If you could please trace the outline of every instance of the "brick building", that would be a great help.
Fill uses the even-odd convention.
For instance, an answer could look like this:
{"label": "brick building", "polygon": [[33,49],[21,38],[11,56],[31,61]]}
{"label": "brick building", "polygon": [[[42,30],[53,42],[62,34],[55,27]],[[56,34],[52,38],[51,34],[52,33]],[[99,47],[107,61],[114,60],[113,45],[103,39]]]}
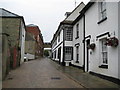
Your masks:
{"label": "brick building", "polygon": [[43,57],[43,53],[44,47],[43,37],[39,28],[37,25],[29,24],[31,25],[27,25],[26,27],[27,31],[28,32],[32,34],[33,34],[34,39],[36,40],[35,49],[35,57]]}

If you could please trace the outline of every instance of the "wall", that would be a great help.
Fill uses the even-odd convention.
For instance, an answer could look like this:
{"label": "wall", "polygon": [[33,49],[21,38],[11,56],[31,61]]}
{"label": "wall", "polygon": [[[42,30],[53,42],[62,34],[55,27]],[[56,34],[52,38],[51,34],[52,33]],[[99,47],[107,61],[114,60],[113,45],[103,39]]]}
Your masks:
{"label": "wall", "polygon": [[2,47],[3,45],[2,50],[2,80],[4,80],[10,69],[10,57],[9,47],[8,43],[9,45],[8,38],[6,35],[2,35]]}
{"label": "wall", "polygon": [[96,36],[97,36],[106,32],[110,32],[110,34],[113,38],[114,34],[115,31],[115,37],[119,38],[118,37],[118,7],[117,3],[109,2],[107,2],[107,20],[99,24],[96,23],[99,21],[98,8],[98,3],[96,3],[87,11],[85,15],[86,17],[85,21],[86,27],[85,26],[86,30],[86,36],[90,35],[92,36],[90,42],[93,43],[93,41],[96,45],[96,49],[94,51],[90,50],[89,56],[90,55],[89,63],[90,61],[90,67],[89,71],[91,71],[101,74],[113,77],[118,78],[118,46],[117,48],[109,47],[108,45],[108,69],[102,69],[97,66],[100,66],[100,60],[101,60],[100,56],[100,52],[99,47],[100,49],[99,38],[97,41]]}
{"label": "wall", "polygon": [[[57,37],[57,45],[53,46],[53,44],[52,44],[52,53],[55,52],[55,50],[56,50],[56,59],[54,60],[59,61],[58,57],[57,57],[58,56],[58,48],[60,48],[61,47],[61,59],[60,62],[62,62],[63,59],[63,29],[60,30],[60,41],[58,42],[58,37]],[[60,45],[58,46],[58,45]],[[57,47],[57,48],[56,47]],[[56,48],[56,49],[55,48]],[[53,58],[54,59],[54,58]]]}
{"label": "wall", "polygon": [[24,58],[25,48],[25,35],[26,31],[25,30],[25,26],[22,20],[21,21],[21,25],[20,34],[21,32],[20,37],[20,41],[21,53],[21,60],[20,64],[22,64],[24,62]]}
{"label": "wall", "polygon": [[3,31],[1,32],[6,33],[10,35],[9,39],[11,43],[11,47],[13,47],[17,44],[20,37],[19,38],[19,33],[20,19],[18,18],[3,18],[2,21],[2,29]]}
{"label": "wall", "polygon": [[[0,18],[0,89],[2,89],[2,34],[1,36],[2,30],[2,18]],[[2,13],[1,11],[0,13]]]}
{"label": "wall", "polygon": [[10,48],[11,58],[10,62],[11,60],[11,68],[17,68],[15,67],[19,66],[20,62],[20,50],[18,49],[20,44],[19,39],[20,41],[20,31],[19,33],[20,27],[20,18],[2,18],[2,29],[3,31],[1,32],[6,33],[10,35],[8,39],[10,43]]}
{"label": "wall", "polygon": [[[74,53],[73,58],[72,64],[83,67],[83,42],[82,44],[83,36],[83,18],[81,18],[73,27],[73,45],[74,48],[73,51],[74,49],[73,53],[74,51],[73,55]],[[79,63],[76,63],[76,46],[74,45],[78,44],[79,42]],[[79,24],[79,38],[78,39],[74,39],[76,38],[76,25]]]}
{"label": "wall", "polygon": [[[120,2],[119,0],[118,7],[118,35],[120,41]],[[120,80],[120,42],[119,40],[119,44],[118,57],[118,61],[119,59],[118,64],[118,76]]]}

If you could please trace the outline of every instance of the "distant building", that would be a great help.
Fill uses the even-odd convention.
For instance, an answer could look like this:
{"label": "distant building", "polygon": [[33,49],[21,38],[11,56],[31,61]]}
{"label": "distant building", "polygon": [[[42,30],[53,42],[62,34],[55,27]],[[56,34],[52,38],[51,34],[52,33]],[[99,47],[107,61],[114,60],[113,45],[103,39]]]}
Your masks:
{"label": "distant building", "polygon": [[[2,64],[3,72],[3,80],[5,76],[5,74],[7,71],[7,66],[10,66],[8,65],[9,63],[11,68],[16,68],[16,67],[21,65],[19,64],[22,64],[24,60],[24,55],[25,39],[25,31],[26,33],[24,18],[21,16],[15,14],[9,11],[2,8],[0,8],[0,19],[1,19],[0,21],[2,21],[2,33],[0,33],[1,34],[3,39],[2,41],[4,45],[1,45],[4,47],[2,47],[3,49],[2,54],[3,52],[2,59],[3,63],[2,61],[3,66]],[[8,59],[11,61],[9,62],[6,64],[6,63]],[[7,57],[9,57],[9,56],[10,54],[10,58]]]}
{"label": "distant building", "polygon": [[51,47],[51,43],[49,42],[45,42],[44,45],[44,51],[48,51],[49,55],[48,57],[51,58],[52,56]]}
{"label": "distant building", "polygon": [[43,57],[43,53],[44,47],[43,37],[40,30],[38,26],[31,24],[26,26],[27,32],[28,32],[32,34],[33,34],[35,41],[36,39],[35,50],[35,56],[38,57]]}
{"label": "distant building", "polygon": [[24,58],[26,61],[31,59],[35,59],[35,47],[36,41],[32,34],[28,32],[26,32],[25,43],[25,56],[24,57],[26,58]]}

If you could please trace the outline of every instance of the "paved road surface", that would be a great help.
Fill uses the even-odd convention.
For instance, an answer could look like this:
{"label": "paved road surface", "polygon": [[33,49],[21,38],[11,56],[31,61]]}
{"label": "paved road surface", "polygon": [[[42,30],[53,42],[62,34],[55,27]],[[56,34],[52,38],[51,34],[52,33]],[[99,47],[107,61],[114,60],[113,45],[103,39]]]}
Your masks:
{"label": "paved road surface", "polygon": [[46,58],[43,59],[30,61],[29,62],[25,62],[25,63],[21,65],[22,66],[14,70],[12,70],[6,79],[3,83],[3,88],[83,88],[80,84],[76,82],[69,78],[61,72],[56,69],[53,64],[57,64],[55,63],[54,63],[48,59],[44,59]]}

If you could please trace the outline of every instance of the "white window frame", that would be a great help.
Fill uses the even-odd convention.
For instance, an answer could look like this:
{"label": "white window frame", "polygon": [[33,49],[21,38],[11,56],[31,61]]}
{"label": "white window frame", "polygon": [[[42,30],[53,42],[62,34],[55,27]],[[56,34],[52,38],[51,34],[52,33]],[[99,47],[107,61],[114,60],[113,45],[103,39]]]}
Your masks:
{"label": "white window frame", "polygon": [[80,23],[76,24],[76,38],[79,38],[79,24]]}
{"label": "white window frame", "polygon": [[[69,60],[70,59],[71,61],[72,57],[72,53],[73,51],[72,47],[65,47],[65,60]],[[68,57],[69,55],[69,59]]]}
{"label": "white window frame", "polygon": [[100,10],[99,8],[100,14],[100,20],[102,20],[106,18],[107,17],[107,13],[106,4],[105,0],[102,1],[98,3],[100,3],[100,8],[99,6]]}
{"label": "white window frame", "polygon": [[[103,43],[103,39],[104,40],[108,38],[103,38],[99,40],[100,46],[99,48],[100,50],[99,54],[100,53],[99,57],[100,55],[100,65],[108,65],[108,64],[108,48],[105,44],[103,48],[103,44],[106,42]],[[103,53],[107,53],[106,58],[104,55],[103,57]],[[104,60],[105,58],[107,61],[105,63]]]}
{"label": "white window frame", "polygon": [[[79,46],[76,46],[76,61],[79,61]],[[78,56],[78,57],[77,58],[77,56]]]}
{"label": "white window frame", "polygon": [[58,42],[60,42],[60,32],[58,35]]}
{"label": "white window frame", "polygon": [[65,36],[65,40],[68,41],[72,41],[73,39],[73,31],[71,27],[68,27],[66,30]]}

